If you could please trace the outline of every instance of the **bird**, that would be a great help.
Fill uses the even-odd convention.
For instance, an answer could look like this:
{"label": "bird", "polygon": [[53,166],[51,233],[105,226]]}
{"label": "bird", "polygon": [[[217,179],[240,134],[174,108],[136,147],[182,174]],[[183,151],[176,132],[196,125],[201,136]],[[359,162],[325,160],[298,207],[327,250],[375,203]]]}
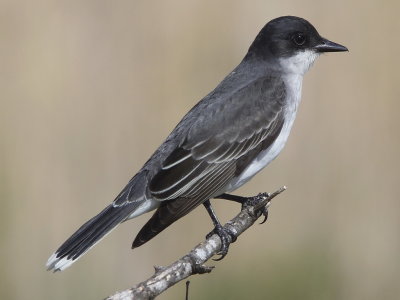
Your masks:
{"label": "bird", "polygon": [[64,270],[76,261],[121,223],[151,211],[156,210],[133,241],[132,248],[141,246],[179,219],[183,217],[200,205],[204,205],[212,220],[214,227],[212,233],[220,236],[222,245],[219,253],[223,259],[234,239],[228,239],[233,234],[222,227],[210,203],[210,199],[220,198],[241,202],[246,198],[229,194],[247,182],[277,157],[285,145],[292,127],[300,103],[303,77],[321,53],[349,51],[346,47],[323,38],[312,24],[303,18],[292,16],[282,16],[269,21],[258,34],[240,63],[207,95],[196,104],[183,118],[165,140],[113,201],[98,214],[84,224],[53,253],[46,263],[47,269],[55,272]]}

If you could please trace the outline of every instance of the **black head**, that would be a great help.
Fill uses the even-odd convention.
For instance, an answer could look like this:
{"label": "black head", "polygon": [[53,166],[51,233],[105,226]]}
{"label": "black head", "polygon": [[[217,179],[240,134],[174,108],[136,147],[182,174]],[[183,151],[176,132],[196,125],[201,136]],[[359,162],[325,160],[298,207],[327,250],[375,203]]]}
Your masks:
{"label": "black head", "polygon": [[316,53],[330,52],[349,51],[346,47],[332,42],[320,36],[315,27],[306,20],[298,17],[290,16],[283,16],[275,19],[266,24],[257,36],[249,49],[249,54],[253,54],[264,57],[273,56],[277,58],[281,58],[293,56],[302,51],[311,50]]}

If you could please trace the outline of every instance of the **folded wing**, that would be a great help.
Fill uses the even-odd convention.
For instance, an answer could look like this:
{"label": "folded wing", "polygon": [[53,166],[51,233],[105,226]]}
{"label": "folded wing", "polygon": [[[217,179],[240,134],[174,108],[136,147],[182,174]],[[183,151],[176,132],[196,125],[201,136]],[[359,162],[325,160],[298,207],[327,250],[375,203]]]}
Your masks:
{"label": "folded wing", "polygon": [[[150,239],[174,222],[188,213],[203,202],[223,192],[225,187],[242,169],[243,161],[250,161],[261,151],[267,148],[272,144],[279,133],[284,121],[284,84],[277,78],[263,78],[238,91],[229,98],[211,103],[191,127],[182,143],[166,158],[157,174],[150,180],[149,189],[152,196],[163,203],[139,233],[132,247],[137,247]],[[229,108],[229,114],[222,112]],[[267,86],[274,85],[274,89]]]}

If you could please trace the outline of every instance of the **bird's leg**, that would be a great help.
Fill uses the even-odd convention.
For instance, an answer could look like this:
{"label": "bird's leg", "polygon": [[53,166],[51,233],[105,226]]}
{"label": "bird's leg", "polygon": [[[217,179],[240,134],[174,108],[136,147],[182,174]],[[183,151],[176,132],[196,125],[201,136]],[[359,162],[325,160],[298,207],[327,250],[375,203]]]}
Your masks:
{"label": "bird's leg", "polygon": [[239,196],[225,193],[220,195],[214,198],[218,199],[222,199],[231,201],[242,204],[243,205],[248,199],[248,197]]}
{"label": "bird's leg", "polygon": [[[250,197],[246,197],[228,194],[224,193],[214,198],[221,199],[223,199],[233,201],[242,204],[242,210],[250,206],[254,206],[255,205],[266,197],[270,197],[268,193],[261,193],[256,196]],[[259,224],[261,224],[265,223],[268,218],[268,204],[260,209],[261,214],[264,216],[264,220]]]}
{"label": "bird's leg", "polygon": [[235,237],[234,233],[223,227],[219,221],[213,209],[209,200],[208,200],[203,203],[212,220],[215,227],[214,228],[206,237],[207,238],[211,237],[213,234],[217,234],[220,237],[221,241],[221,248],[219,252],[217,253],[222,256],[213,260],[217,261],[221,260],[227,255],[230,243],[231,243],[235,242],[237,238]]}

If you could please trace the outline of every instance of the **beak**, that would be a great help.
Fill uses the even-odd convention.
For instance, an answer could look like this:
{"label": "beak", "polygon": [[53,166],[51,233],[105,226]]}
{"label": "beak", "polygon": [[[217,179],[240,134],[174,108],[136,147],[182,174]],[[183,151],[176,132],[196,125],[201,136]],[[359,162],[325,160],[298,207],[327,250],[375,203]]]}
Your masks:
{"label": "beak", "polygon": [[320,44],[315,46],[314,49],[318,52],[324,53],[325,52],[339,52],[348,51],[348,49],[346,47],[328,40],[324,38],[322,38],[322,40]]}

